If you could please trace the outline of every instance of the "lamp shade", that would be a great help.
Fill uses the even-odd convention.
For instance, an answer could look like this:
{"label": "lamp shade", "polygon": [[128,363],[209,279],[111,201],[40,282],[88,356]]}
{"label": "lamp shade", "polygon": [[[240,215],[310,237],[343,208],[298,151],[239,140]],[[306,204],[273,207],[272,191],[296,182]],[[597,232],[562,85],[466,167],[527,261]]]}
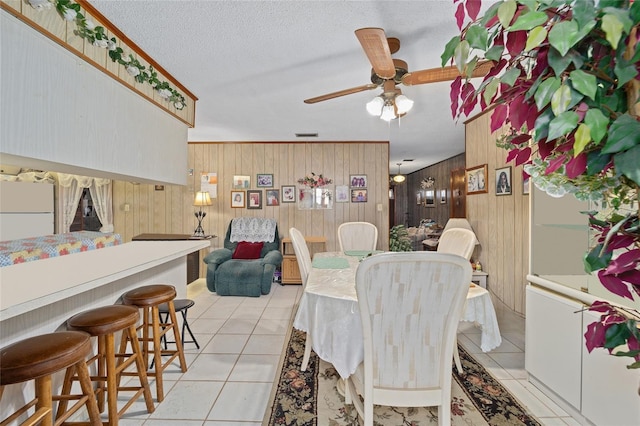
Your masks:
{"label": "lamp shade", "polygon": [[396,118],[396,115],[394,110],[394,106],[392,102],[385,102],[385,104],[382,109],[382,112],[380,116],[381,119],[388,122]]}
{"label": "lamp shade", "polygon": [[407,113],[412,107],[414,103],[414,102],[404,95],[398,95],[395,99],[398,115],[401,115]]}
{"label": "lamp shade", "polygon": [[366,104],[366,108],[369,114],[376,116],[380,116],[384,103],[383,99],[379,96],[375,96],[371,101]]}
{"label": "lamp shade", "polygon": [[211,200],[210,195],[208,192],[200,191],[201,192],[197,192],[195,198],[193,206],[207,206],[212,205],[212,201]]}

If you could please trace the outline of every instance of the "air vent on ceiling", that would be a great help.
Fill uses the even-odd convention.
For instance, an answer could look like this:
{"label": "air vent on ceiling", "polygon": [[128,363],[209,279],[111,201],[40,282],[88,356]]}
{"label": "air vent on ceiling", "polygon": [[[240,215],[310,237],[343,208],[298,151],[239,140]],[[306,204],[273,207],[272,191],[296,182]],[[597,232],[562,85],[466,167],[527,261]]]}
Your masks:
{"label": "air vent on ceiling", "polygon": [[295,135],[297,138],[312,137],[318,137],[318,133],[295,133]]}
{"label": "air vent on ceiling", "polygon": [[401,161],[406,162],[411,162],[415,160],[413,159],[404,159]]}

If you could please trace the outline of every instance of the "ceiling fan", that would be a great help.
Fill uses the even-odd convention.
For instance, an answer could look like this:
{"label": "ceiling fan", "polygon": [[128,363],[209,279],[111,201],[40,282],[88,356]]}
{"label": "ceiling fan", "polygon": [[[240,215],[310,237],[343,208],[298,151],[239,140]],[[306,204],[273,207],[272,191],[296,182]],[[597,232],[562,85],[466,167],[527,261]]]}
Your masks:
{"label": "ceiling fan", "polygon": [[[354,31],[372,66],[371,83],[303,100],[308,104],[312,104],[347,95],[382,87],[384,92],[373,100],[376,112],[379,106],[380,111],[375,114],[386,120],[402,116],[407,111],[401,111],[407,107],[398,108],[396,100],[404,101],[407,97],[399,98],[402,94],[400,90],[396,85],[401,84],[408,86],[452,80],[461,75],[456,66],[451,66],[413,71],[409,71],[406,61],[390,57],[400,49],[400,40],[396,38],[387,38],[383,28],[362,28]],[[478,64],[472,72],[472,77],[480,77],[486,75],[493,64],[490,60]],[[387,118],[385,118],[385,107],[393,107],[387,110]],[[413,104],[409,101],[408,109]]]}

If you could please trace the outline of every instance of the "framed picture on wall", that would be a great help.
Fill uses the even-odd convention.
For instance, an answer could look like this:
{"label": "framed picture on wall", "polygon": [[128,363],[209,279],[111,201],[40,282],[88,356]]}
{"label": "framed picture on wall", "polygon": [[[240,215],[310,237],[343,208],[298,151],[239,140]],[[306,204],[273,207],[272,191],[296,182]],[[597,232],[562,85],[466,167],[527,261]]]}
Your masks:
{"label": "framed picture on wall", "polygon": [[446,204],[447,200],[447,190],[445,189],[441,189],[440,192],[439,196],[440,200],[440,204]]}
{"label": "framed picture on wall", "polygon": [[232,189],[248,189],[250,186],[250,176],[236,175],[233,178],[233,182]]}
{"label": "framed picture on wall", "polygon": [[276,189],[269,189],[271,190],[266,190],[266,205],[269,206],[279,206],[280,202],[280,191]]}
{"label": "framed picture on wall", "polygon": [[352,189],[351,192],[351,202],[355,203],[366,202],[367,202],[367,190],[365,189]]}
{"label": "framed picture on wall", "polygon": [[350,187],[353,188],[367,188],[367,176],[365,175],[350,175]]}
{"label": "framed picture on wall", "polygon": [[428,207],[435,207],[435,190],[431,189],[429,189],[424,191],[424,198],[425,206]]}
{"label": "framed picture on wall", "polygon": [[349,201],[349,189],[347,185],[338,185],[335,187],[336,193],[336,202],[340,203],[344,203]]}
{"label": "framed picture on wall", "polygon": [[495,169],[496,195],[511,195],[512,191],[511,166]]}
{"label": "framed picture on wall", "polygon": [[295,203],[296,201],[296,186],[292,185],[286,185],[281,187],[282,195],[281,202],[284,203]]}
{"label": "framed picture on wall", "polygon": [[487,193],[486,181],[487,171],[487,164],[465,169],[465,176],[467,192],[467,195],[476,194]]}
{"label": "framed picture on wall", "polygon": [[273,187],[273,174],[258,174],[257,177],[257,187]]}
{"label": "framed picture on wall", "polygon": [[231,208],[244,208],[245,206],[245,192],[243,191],[231,191]]}
{"label": "framed picture on wall", "polygon": [[247,209],[261,209],[262,207],[262,190],[250,190],[248,191],[247,192],[247,197],[248,201],[247,205]]}

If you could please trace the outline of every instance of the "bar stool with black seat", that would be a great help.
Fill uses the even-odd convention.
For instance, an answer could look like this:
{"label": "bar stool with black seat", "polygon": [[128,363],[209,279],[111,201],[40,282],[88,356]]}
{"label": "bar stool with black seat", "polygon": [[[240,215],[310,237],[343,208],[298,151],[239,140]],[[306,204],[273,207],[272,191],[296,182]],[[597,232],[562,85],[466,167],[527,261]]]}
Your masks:
{"label": "bar stool with black seat", "polygon": [[[188,323],[187,316],[187,312],[190,307],[194,306],[195,302],[190,299],[174,299],[174,305],[175,311],[181,313],[183,319],[181,332],[183,349],[186,342],[187,343],[194,343],[198,350],[200,347]],[[164,303],[159,306],[160,321],[167,324],[169,317],[169,309],[168,304]],[[162,339],[163,345],[165,350],[168,349],[168,343],[176,343],[173,341],[167,341],[165,334]],[[185,341],[185,329],[191,337],[192,341]]]}
{"label": "bar stool with black seat", "polygon": [[[143,309],[142,324],[137,328],[142,330],[142,336],[138,335],[138,339],[142,347],[142,353],[148,366],[148,357],[153,354],[153,363],[150,370],[147,370],[147,375],[155,377],[156,385],[157,401],[161,402],[164,398],[163,383],[163,371],[178,357],[182,372],[187,372],[187,367],[175,311],[174,302],[176,291],[174,286],[165,284],[154,284],[140,287],[122,294],[122,302],[126,305],[131,305]],[[175,340],[176,349],[162,349],[161,340],[164,335],[172,330]],[[160,323],[159,307],[163,303],[167,304],[169,314],[168,318],[169,322]],[[128,343],[123,339],[121,343],[121,347]],[[162,356],[168,356],[167,360],[163,362]]]}
{"label": "bar stool with black seat", "polygon": [[[90,378],[97,384],[96,393],[99,411],[104,412],[105,395],[107,400],[108,426],[117,426],[120,418],[126,411],[140,396],[144,396],[147,410],[151,414],[154,410],[154,405],[146,373],[147,368],[139,344],[131,345],[131,352],[127,353],[125,348],[116,353],[115,348],[115,336],[119,331],[130,340],[137,343],[136,327],[139,319],[139,312],[136,307],[123,305],[111,305],[92,309],[76,314],[67,320],[67,328],[71,330],[83,331],[97,337],[98,343],[97,353],[86,362],[90,365],[97,364],[97,375]],[[128,376],[136,376],[140,383],[136,385],[120,386],[121,376],[126,374]],[[118,397],[120,392],[134,392],[133,396],[118,410]],[[66,374],[62,392],[68,391],[73,380],[77,380],[77,376]],[[66,408],[65,404],[61,403],[58,416],[64,413]],[[129,367],[135,364],[136,369],[132,371]]]}
{"label": "bar stool with black seat", "polygon": [[[96,400],[85,359],[91,353],[91,339],[87,333],[75,331],[64,331],[31,337],[6,346],[0,350],[0,400],[5,386],[35,380],[35,397],[0,423],[2,426],[10,424],[24,415],[29,416],[21,425],[33,425],[39,423],[46,425],[65,425],[68,418],[82,407],[86,407],[89,419],[88,424],[96,426],[102,425]],[[67,394],[54,395],[52,388],[52,374],[66,370],[76,370],[82,391],[75,404],[66,411],[66,415],[53,421],[53,401],[65,401]],[[35,406],[34,414],[29,415],[29,410]]]}

